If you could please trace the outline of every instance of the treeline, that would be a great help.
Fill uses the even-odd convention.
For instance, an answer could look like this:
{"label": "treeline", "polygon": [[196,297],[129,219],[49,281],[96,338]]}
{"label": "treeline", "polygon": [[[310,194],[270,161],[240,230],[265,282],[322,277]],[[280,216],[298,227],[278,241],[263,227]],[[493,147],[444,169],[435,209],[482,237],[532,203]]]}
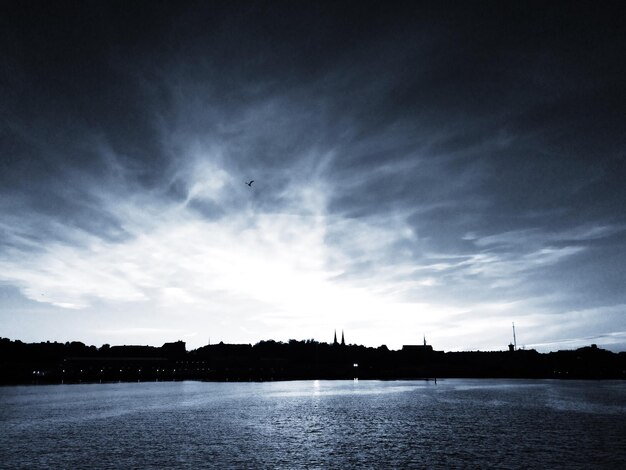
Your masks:
{"label": "treeline", "polygon": [[375,348],[362,346],[321,343],[313,340],[281,342],[270,340],[254,344],[213,344],[187,352],[183,341],[167,343],[160,347],[146,346],[88,346],[80,342],[57,343],[53,342],[27,343],[1,338],[0,343],[0,383],[10,384],[172,380],[255,381],[309,379],[406,379],[460,377],[625,379],[626,375],[626,353],[613,353],[593,345],[575,350],[541,354],[534,350],[482,352],[446,352],[433,350],[431,346],[405,346],[400,350],[390,350],[385,345]]}

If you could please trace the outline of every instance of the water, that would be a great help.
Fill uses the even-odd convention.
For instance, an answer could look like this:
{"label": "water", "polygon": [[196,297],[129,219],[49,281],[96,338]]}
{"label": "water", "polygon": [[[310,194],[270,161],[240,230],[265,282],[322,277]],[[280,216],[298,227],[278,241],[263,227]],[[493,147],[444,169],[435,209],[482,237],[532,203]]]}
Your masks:
{"label": "water", "polygon": [[441,380],[437,383],[414,381],[316,381],[257,383],[223,383],[173,382],[0,387],[0,468],[13,468],[331,468],[626,468],[626,383],[597,381]]}

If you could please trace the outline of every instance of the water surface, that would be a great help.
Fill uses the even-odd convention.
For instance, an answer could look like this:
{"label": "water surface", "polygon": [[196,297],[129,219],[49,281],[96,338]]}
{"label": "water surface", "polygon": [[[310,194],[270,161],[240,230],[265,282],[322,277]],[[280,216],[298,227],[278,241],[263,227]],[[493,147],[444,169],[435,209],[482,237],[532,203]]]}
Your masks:
{"label": "water surface", "polygon": [[0,387],[0,468],[71,468],[80,467],[115,468],[200,468],[626,468],[626,383],[614,381],[485,380],[439,380],[437,384],[419,381],[320,381],[239,383],[167,382]]}

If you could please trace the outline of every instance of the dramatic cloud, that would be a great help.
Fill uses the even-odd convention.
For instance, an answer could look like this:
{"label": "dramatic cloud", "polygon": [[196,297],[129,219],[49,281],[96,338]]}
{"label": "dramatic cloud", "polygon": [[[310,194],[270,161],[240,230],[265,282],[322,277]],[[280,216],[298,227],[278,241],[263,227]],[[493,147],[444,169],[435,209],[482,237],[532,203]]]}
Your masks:
{"label": "dramatic cloud", "polygon": [[348,342],[397,347],[426,338],[438,349],[503,349],[515,321],[521,344],[545,350],[595,343],[617,350],[626,348],[626,264],[625,163],[623,38],[609,6],[595,7],[591,4],[458,6],[436,7],[351,3],[268,6],[255,4],[167,4],[142,8],[121,4],[49,5],[9,4],[2,21],[3,47],[0,153],[0,335],[26,340],[75,339],[96,343],[159,343],[181,338],[195,348],[209,341],[254,342],[263,339],[315,338],[327,342],[335,329],[345,329]]}

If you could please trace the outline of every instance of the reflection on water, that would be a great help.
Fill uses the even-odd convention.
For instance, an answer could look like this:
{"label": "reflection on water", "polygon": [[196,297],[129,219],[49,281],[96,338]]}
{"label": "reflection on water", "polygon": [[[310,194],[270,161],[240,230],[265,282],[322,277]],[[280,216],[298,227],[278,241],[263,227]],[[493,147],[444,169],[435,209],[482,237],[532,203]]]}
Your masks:
{"label": "reflection on water", "polygon": [[438,382],[320,381],[249,383],[176,382],[0,387],[0,468],[82,467],[205,467],[292,468],[296,467],[351,468],[421,468],[482,467],[505,468],[624,468],[626,464],[626,426],[626,384],[622,382],[499,380],[442,380]]}

